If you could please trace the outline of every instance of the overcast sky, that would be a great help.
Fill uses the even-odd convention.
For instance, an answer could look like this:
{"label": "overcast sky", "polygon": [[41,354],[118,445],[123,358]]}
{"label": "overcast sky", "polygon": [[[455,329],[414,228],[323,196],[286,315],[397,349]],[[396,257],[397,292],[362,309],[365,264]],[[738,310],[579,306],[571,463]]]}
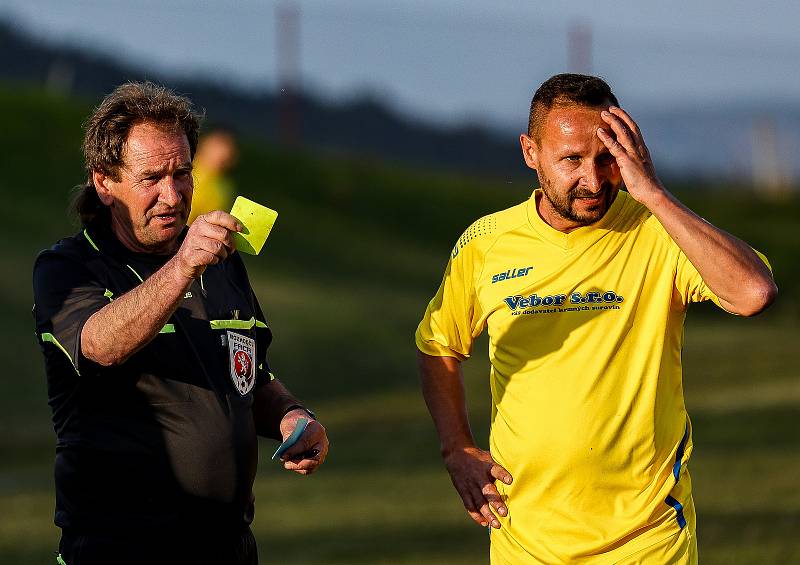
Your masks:
{"label": "overcast sky", "polygon": [[532,91],[550,75],[568,70],[567,33],[578,21],[592,28],[592,72],[607,77],[624,106],[636,109],[665,107],[677,102],[700,105],[718,102],[765,100],[800,101],[800,33],[800,2],[725,0],[647,2],[640,0],[555,2],[496,0],[289,0],[277,1],[220,0],[0,0],[0,15],[39,36],[96,48],[111,55],[168,72],[211,74],[219,80],[273,87],[276,83],[276,6],[290,3],[300,7],[300,69],[303,85],[331,99],[348,99],[367,91],[387,98],[406,113],[445,122],[473,119],[502,126],[524,123]]}

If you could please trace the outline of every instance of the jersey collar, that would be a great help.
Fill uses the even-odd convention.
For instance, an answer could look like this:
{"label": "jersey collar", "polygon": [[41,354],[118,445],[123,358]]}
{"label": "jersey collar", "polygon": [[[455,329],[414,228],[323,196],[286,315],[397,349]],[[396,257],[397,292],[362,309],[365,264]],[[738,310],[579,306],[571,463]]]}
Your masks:
{"label": "jersey collar", "polygon": [[529,224],[543,239],[552,244],[565,250],[585,248],[598,240],[612,229],[621,211],[629,197],[624,191],[620,190],[606,214],[596,223],[578,228],[568,233],[557,230],[545,222],[538,213],[536,203],[538,198],[544,197],[541,188],[537,188],[533,192],[527,203],[526,211]]}

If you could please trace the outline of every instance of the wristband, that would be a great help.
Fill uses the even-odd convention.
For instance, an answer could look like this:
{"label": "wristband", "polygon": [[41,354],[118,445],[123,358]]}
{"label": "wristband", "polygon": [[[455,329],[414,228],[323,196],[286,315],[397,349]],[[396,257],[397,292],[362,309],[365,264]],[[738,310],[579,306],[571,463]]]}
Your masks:
{"label": "wristband", "polygon": [[311,410],[304,406],[299,404],[293,404],[288,407],[284,413],[284,417],[290,411],[297,409],[300,409],[306,412],[313,420],[317,420],[315,413]]}

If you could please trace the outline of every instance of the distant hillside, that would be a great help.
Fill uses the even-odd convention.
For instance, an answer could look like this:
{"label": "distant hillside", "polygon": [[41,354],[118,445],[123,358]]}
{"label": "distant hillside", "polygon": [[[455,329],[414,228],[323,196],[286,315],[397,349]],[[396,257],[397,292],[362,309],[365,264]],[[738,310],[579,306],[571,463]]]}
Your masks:
{"label": "distant hillside", "polygon": [[643,116],[640,122],[659,169],[680,173],[684,176],[702,175],[710,180],[737,178],[752,183],[754,167],[770,167],[788,183],[797,185],[800,175],[800,161],[794,157],[800,152],[800,103],[767,103],[722,101],[716,106],[694,106],[691,101],[681,101],[671,108],[650,111]]}
{"label": "distant hillside", "polygon": [[[514,136],[503,139],[478,126],[444,129],[402,118],[376,99],[363,99],[345,104],[329,104],[307,93],[298,93],[292,101],[290,115],[304,147],[329,153],[363,155],[432,168],[459,170],[506,178],[518,178],[526,174]],[[275,143],[279,141],[280,124],[279,108],[285,103],[268,90],[254,91],[203,80],[178,80],[139,68],[132,67],[106,56],[66,45],[39,43],[14,28],[11,23],[0,21],[0,80],[19,82],[82,96],[93,103],[124,81],[149,79],[164,84],[189,95],[198,106],[206,109],[210,122],[230,125],[247,136]]]}
{"label": "distant hillside", "polygon": [[[376,95],[344,103],[327,102],[308,92],[298,93],[288,102],[269,90],[250,90],[206,78],[178,79],[122,63],[119,58],[64,44],[38,42],[14,27],[12,23],[0,20],[0,81],[22,83],[80,96],[93,103],[125,80],[152,79],[190,95],[197,104],[207,110],[209,121],[229,125],[248,137],[276,144],[286,141],[287,122],[306,149],[331,155],[354,155],[433,169],[457,171],[508,180],[531,178],[521,159],[516,139],[516,127],[496,125],[494,129],[478,125],[444,128],[400,115]],[[654,157],[658,169],[664,178],[703,178],[707,181],[750,183],[776,181],[799,187],[800,160],[794,158],[800,151],[800,102],[743,101],[723,98],[715,105],[698,105],[694,100],[678,100],[666,107],[633,108]],[[618,92],[624,104],[626,93]]]}

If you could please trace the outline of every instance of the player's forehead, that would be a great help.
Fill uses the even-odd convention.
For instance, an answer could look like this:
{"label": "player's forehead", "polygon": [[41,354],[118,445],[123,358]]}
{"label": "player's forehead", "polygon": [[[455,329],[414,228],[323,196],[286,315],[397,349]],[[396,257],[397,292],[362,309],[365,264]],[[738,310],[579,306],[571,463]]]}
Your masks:
{"label": "player's forehead", "polygon": [[149,169],[170,166],[180,166],[190,163],[191,155],[188,140],[184,132],[178,128],[143,121],[132,126],[128,134],[123,152],[123,160],[125,167],[133,170],[144,168]]}
{"label": "player's forehead", "polygon": [[588,144],[595,145],[597,128],[608,127],[601,117],[601,112],[607,109],[610,105],[595,106],[572,105],[557,105],[550,109],[544,119],[541,132],[541,142],[543,147],[557,148],[564,146],[583,146]]}

